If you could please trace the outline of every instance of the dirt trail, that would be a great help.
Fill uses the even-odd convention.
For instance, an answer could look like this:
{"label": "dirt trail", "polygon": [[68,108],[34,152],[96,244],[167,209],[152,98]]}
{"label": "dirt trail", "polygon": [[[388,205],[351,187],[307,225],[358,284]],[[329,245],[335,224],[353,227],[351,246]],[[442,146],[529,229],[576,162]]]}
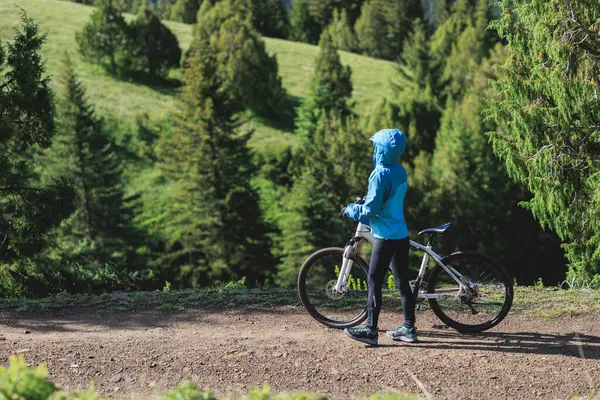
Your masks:
{"label": "dirt trail", "polygon": [[[530,319],[513,315],[492,331],[477,335],[462,335],[451,329],[441,328],[431,312],[419,313],[417,325],[421,342],[415,345],[395,343],[382,334],[378,348],[367,347],[346,337],[343,332],[321,326],[301,311],[282,308],[269,310],[210,311],[192,310],[169,315],[157,311],[102,313],[95,310],[48,315],[0,312],[0,358],[5,365],[8,355],[23,354],[31,364],[46,363],[52,379],[66,388],[86,388],[93,379],[96,389],[115,399],[152,398],[186,379],[210,388],[223,397],[232,397],[252,386],[270,382],[274,392],[305,390],[326,394],[333,399],[355,398],[382,390],[399,393],[417,393],[437,399],[528,399],[532,398],[559,399],[600,392],[600,314],[589,314],[550,320]],[[382,328],[395,324],[395,313],[382,314]]]}

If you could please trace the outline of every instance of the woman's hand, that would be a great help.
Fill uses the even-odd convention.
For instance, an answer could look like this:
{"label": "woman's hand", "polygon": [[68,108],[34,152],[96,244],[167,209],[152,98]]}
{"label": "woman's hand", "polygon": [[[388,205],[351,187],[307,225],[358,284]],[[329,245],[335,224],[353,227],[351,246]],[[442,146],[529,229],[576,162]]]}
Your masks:
{"label": "woman's hand", "polygon": [[340,210],[340,218],[344,218],[346,215],[345,216],[346,208],[348,207],[342,207]]}

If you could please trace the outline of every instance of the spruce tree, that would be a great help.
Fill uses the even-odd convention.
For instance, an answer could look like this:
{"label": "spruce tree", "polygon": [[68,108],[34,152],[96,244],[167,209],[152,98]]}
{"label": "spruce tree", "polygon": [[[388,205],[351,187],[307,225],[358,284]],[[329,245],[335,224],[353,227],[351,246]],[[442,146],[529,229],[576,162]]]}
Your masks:
{"label": "spruce tree", "polygon": [[501,68],[503,75],[494,82],[500,98],[491,100],[489,114],[498,124],[498,128],[489,134],[495,151],[505,163],[511,177],[525,184],[534,197],[525,204],[542,226],[551,227],[566,243],[567,256],[571,264],[570,276],[600,273],[600,195],[600,137],[598,133],[600,122],[600,106],[597,100],[600,53],[600,40],[597,33],[600,8],[599,2],[588,0],[577,2],[562,0],[549,2],[541,0],[524,1],[515,0],[511,7],[502,2],[502,18],[493,25],[507,44],[508,58]]}
{"label": "spruce tree", "polygon": [[305,139],[310,140],[313,136],[315,127],[323,112],[333,112],[343,116],[351,115],[351,107],[348,103],[352,93],[351,70],[349,66],[343,66],[331,35],[327,29],[321,37],[319,45],[320,52],[316,59],[309,93],[299,108],[296,123],[296,133]]}
{"label": "spruce tree", "polygon": [[311,14],[319,26],[321,32],[328,26],[331,24],[335,10],[345,10],[348,16],[350,24],[354,24],[356,20],[361,14],[361,7],[364,1],[365,0],[322,0],[318,1],[309,1],[309,9]]}
{"label": "spruce tree", "polygon": [[441,111],[435,91],[435,84],[433,74],[430,67],[429,45],[424,25],[420,19],[416,19],[413,24],[413,29],[405,43],[401,58],[396,67],[397,74],[392,81],[392,86],[395,96],[395,101],[399,106],[398,117],[401,127],[405,129],[406,138],[411,144],[407,149],[406,159],[410,162],[421,150],[429,153],[433,152],[436,131],[439,127],[439,122],[441,115]]}
{"label": "spruce tree", "polygon": [[[518,203],[529,198],[523,186],[511,182],[502,164],[494,155],[485,132],[493,127],[493,121],[485,119],[482,112],[485,106],[482,97],[492,98],[494,94],[489,86],[488,79],[494,76],[493,67],[503,61],[502,47],[498,46],[490,59],[485,59],[478,68],[460,100],[448,99],[441,121],[441,125],[436,138],[436,145],[430,165],[430,176],[424,180],[434,183],[422,200],[429,207],[429,215],[420,215],[420,225],[424,222],[437,223],[444,220],[452,220],[454,234],[443,239],[446,252],[462,249],[478,249],[486,252],[502,261],[519,281],[529,283],[543,275],[545,281],[558,281],[564,278],[564,263],[556,240],[548,239],[536,225],[530,214],[519,209]],[[432,217],[438,221],[430,221]]]}
{"label": "spruce tree", "polygon": [[132,212],[125,204],[122,182],[122,163],[116,151],[116,147],[112,139],[103,131],[102,120],[95,115],[94,108],[85,100],[85,89],[75,73],[73,65],[67,57],[64,63],[62,81],[64,94],[60,106],[60,132],[45,158],[43,164],[46,173],[60,174],[70,179],[74,184],[78,195],[75,212],[61,227],[57,244],[61,256],[77,260],[86,264],[100,266],[109,261],[122,261],[124,257],[132,255],[135,235],[131,226]]}
{"label": "spruce tree", "polygon": [[449,12],[448,7],[448,0],[429,0],[429,5],[427,15],[427,23],[435,29],[445,21],[448,17]]}
{"label": "spruce tree", "polygon": [[365,132],[375,133],[382,129],[386,129],[386,127],[400,127],[401,122],[399,116],[400,109],[398,105],[384,97],[374,104],[362,120],[362,125]]}
{"label": "spruce tree", "polygon": [[177,0],[171,9],[170,15],[170,19],[172,20],[189,24],[192,24],[196,22],[196,16],[200,7],[202,4],[202,0]]}
{"label": "spruce tree", "polygon": [[474,0],[456,0],[452,6],[443,22],[438,25],[431,38],[430,47],[432,62],[434,66],[442,70],[446,60],[449,56],[453,45],[457,42],[458,38],[468,24],[473,22],[474,7],[473,6]]}
{"label": "spruce tree", "polygon": [[349,51],[353,51],[357,49],[357,43],[356,36],[349,22],[346,10],[342,8],[342,11],[335,10],[333,14],[333,19],[328,29],[334,41],[336,47],[341,50]]}
{"label": "spruce tree", "polygon": [[396,60],[400,55],[403,43],[410,30],[411,21],[417,18],[422,18],[422,9],[420,5],[420,1],[408,0],[395,0],[391,1],[385,0],[367,0],[362,7],[362,13],[355,26],[359,47],[364,54],[374,57],[392,60]]}
{"label": "spruce tree", "polygon": [[452,96],[460,96],[463,92],[465,87],[472,81],[478,67],[484,57],[488,56],[490,50],[494,44],[491,35],[487,30],[489,10],[486,0],[479,0],[473,12],[471,20],[469,20],[463,30],[457,38],[448,57],[445,62],[441,77],[441,81],[447,83],[446,93]]}
{"label": "spruce tree", "polygon": [[360,18],[356,21],[355,29],[359,47],[362,53],[372,57],[381,58],[386,58],[390,57],[388,31],[388,26],[383,5],[383,1],[371,0],[367,0],[363,6]]}
{"label": "spruce tree", "polygon": [[196,286],[222,279],[247,277],[251,282],[269,275],[268,257],[269,251],[264,247],[262,223],[256,193],[250,184],[253,172],[248,144],[250,133],[240,132],[237,113],[243,110],[243,105],[225,89],[229,84],[221,72],[222,62],[219,42],[202,40],[196,43],[191,52],[184,74],[185,84],[178,98],[178,106],[172,131],[162,136],[159,143],[159,168],[164,179],[171,184],[172,191],[159,220],[163,227],[163,233],[171,247],[165,263],[178,270],[183,283]]}
{"label": "spruce tree", "polygon": [[423,6],[421,0],[402,0],[404,13],[409,22],[419,19],[423,20],[425,18]]}
{"label": "spruce tree", "polygon": [[350,118],[345,119],[333,113],[322,113],[316,126],[313,142],[307,145],[304,153],[305,161],[300,174],[289,193],[282,201],[284,210],[278,224],[281,234],[276,240],[276,255],[282,259],[278,267],[277,282],[283,286],[291,286],[295,281],[299,268],[307,257],[318,248],[345,244],[349,233],[345,230],[343,221],[338,218],[340,205],[346,204],[357,196],[363,195],[366,191],[365,183],[372,166],[372,160],[369,156],[369,138],[363,134],[356,121]]}
{"label": "spruce tree", "polygon": [[308,0],[292,0],[292,7],[290,11],[290,37],[292,40],[314,44],[319,41],[320,27],[311,15],[310,16],[309,4]]}
{"label": "spruce tree", "polygon": [[[55,131],[54,117],[55,113],[54,97],[50,87],[50,79],[44,76],[45,71],[40,52],[47,36],[39,34],[39,26],[23,12],[21,19],[21,29],[16,31],[13,42],[5,44],[0,42],[0,168],[0,236],[0,263],[26,259],[37,254],[44,248],[46,234],[53,229],[65,218],[69,216],[73,209],[74,191],[68,182],[57,176],[46,185],[36,185],[33,181],[33,166],[29,158],[33,150],[45,149],[51,145]],[[6,277],[0,272],[3,282]]]}

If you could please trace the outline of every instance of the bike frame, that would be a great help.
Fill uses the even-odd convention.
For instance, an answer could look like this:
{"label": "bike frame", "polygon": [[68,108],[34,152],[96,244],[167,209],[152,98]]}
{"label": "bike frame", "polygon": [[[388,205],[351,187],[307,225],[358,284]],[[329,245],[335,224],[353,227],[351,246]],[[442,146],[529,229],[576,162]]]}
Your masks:
{"label": "bike frame", "polygon": [[[423,257],[417,278],[411,287],[416,298],[421,299],[448,297],[457,297],[469,293],[474,284],[450,265],[445,265],[442,261],[442,257],[433,251],[429,241],[425,246],[410,239],[410,245],[415,248],[424,252]],[[359,250],[360,242],[364,239],[373,245],[375,240],[370,226],[359,222],[354,237],[346,244],[341,269],[333,291],[339,293],[345,293],[348,280],[353,263],[352,256]],[[458,292],[448,293],[430,293],[420,290],[420,286],[425,274],[430,257],[442,268],[446,271],[459,286]]]}

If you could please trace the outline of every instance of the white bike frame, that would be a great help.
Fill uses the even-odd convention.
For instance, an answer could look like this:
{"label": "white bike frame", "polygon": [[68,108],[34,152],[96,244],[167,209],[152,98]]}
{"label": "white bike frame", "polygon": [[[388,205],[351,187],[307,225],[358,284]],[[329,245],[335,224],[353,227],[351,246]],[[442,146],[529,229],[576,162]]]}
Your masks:
{"label": "white bike frame", "polygon": [[[410,240],[410,245],[424,252],[424,254],[416,281],[415,282],[419,287],[425,274],[430,257],[442,268],[446,271],[459,286],[458,291],[452,290],[452,293],[436,292],[438,293],[429,293],[419,289],[415,296],[419,299],[450,297],[457,297],[468,293],[472,290],[468,287],[474,288],[475,285],[450,265],[445,265],[442,261],[442,257],[433,251],[430,242],[425,245]],[[375,240],[370,226],[359,222],[356,231],[354,238],[349,241],[344,250],[344,254],[339,275],[335,285],[332,290],[337,293],[342,294],[347,291],[347,284],[353,263],[352,256],[358,251],[361,240],[364,239],[373,245]],[[411,285],[411,288],[414,294],[416,289]]]}

